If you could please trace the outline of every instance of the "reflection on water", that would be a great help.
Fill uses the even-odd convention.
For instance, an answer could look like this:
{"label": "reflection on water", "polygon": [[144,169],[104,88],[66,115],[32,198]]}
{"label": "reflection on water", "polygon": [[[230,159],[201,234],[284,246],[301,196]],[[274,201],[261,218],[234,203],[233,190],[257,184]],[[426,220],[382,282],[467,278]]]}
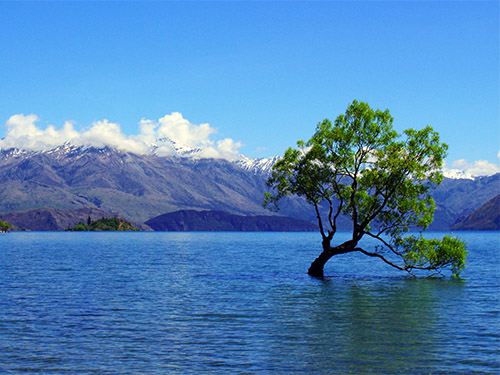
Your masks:
{"label": "reflection on water", "polygon": [[330,277],[323,281],[311,278],[305,274],[308,263],[316,254],[317,236],[310,234],[193,233],[189,234],[134,233],[108,234],[54,233],[14,233],[0,237],[0,372],[107,373],[125,374],[192,373],[435,374],[500,373],[499,248],[493,237],[472,237],[468,267],[462,279],[411,279],[363,257],[340,257],[327,266]]}
{"label": "reflection on water", "polygon": [[[301,366],[304,371],[316,369],[327,372],[340,373],[429,373],[443,368],[439,348],[447,339],[445,332],[441,332],[442,323],[439,308],[442,289],[460,294],[462,283],[455,280],[420,279],[416,280],[401,279],[353,280],[334,278],[323,282],[319,281],[314,289],[290,294],[277,291],[276,314],[281,317],[277,335],[273,336],[275,346],[287,351],[285,356],[274,359],[295,363],[292,368]],[[288,341],[286,346],[282,346],[284,339]]]}

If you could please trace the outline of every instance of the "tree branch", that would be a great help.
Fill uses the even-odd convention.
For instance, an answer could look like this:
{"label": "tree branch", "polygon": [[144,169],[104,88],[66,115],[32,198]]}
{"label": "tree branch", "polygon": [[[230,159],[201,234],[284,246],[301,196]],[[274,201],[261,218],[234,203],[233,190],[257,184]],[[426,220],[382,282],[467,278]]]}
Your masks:
{"label": "tree branch", "polygon": [[382,203],[379,208],[366,218],[360,226],[361,230],[364,230],[368,224],[380,214],[387,204],[389,200],[396,191],[403,178],[398,178],[393,185],[392,189],[389,191],[387,195],[385,195],[381,194],[385,197]]}
{"label": "tree branch", "polygon": [[328,201],[329,205],[328,219],[330,226],[333,232],[334,231],[336,230],[336,229],[334,224],[332,220],[333,204],[332,200],[329,198],[324,198]]}
{"label": "tree branch", "polygon": [[402,256],[402,254],[398,252],[386,241],[377,235],[374,234],[370,232],[366,232],[366,230],[364,233],[371,237],[376,239],[380,241],[396,255],[401,256]]}
{"label": "tree branch", "polygon": [[368,256],[373,257],[377,257],[381,259],[386,263],[391,266],[399,270],[406,271],[412,275],[412,276],[417,277],[410,271],[410,267],[406,266],[407,267],[402,267],[398,265],[391,262],[381,255],[381,254],[369,252],[361,248],[356,248],[355,250],[359,251]]}
{"label": "tree branch", "polygon": [[314,206],[316,213],[318,221],[319,228],[323,239],[327,238],[327,236],[325,234],[323,226],[321,217],[318,206],[316,202],[314,202]]}
{"label": "tree branch", "polygon": [[337,211],[333,218],[333,225],[336,229],[336,221],[341,212],[341,211],[343,207],[344,200],[340,192],[339,186],[339,182],[337,182],[336,177],[332,186],[339,199],[339,205],[337,209]]}

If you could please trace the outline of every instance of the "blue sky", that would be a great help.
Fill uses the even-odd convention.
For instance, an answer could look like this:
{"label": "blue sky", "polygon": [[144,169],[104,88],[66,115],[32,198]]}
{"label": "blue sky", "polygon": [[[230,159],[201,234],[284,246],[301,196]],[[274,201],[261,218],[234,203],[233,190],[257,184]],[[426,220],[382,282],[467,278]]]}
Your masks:
{"label": "blue sky", "polygon": [[138,135],[141,118],[157,123],[166,115],[179,111],[193,126],[206,123],[218,133],[210,132],[211,139],[232,139],[241,153],[251,157],[264,157],[280,154],[299,139],[310,138],[318,122],[325,118],[335,119],[355,99],[368,102],[372,107],[391,110],[397,130],[430,124],[449,145],[448,165],[463,158],[454,166],[463,168],[481,160],[497,166],[500,145],[499,88],[499,1],[433,1],[333,2],[0,2],[0,138],[6,136],[8,119],[17,114],[38,116],[37,127],[43,129],[51,124],[58,130],[69,120],[77,131],[87,131],[96,121],[106,120],[118,125],[125,135]]}

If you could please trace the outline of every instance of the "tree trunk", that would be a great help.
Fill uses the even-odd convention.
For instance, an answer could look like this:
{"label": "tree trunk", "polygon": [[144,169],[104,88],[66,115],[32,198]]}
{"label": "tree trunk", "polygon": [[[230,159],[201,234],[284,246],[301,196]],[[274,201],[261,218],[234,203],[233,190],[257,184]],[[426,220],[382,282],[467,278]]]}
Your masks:
{"label": "tree trunk", "polygon": [[311,276],[318,278],[323,278],[324,276],[324,266],[329,259],[333,256],[333,254],[329,254],[325,251],[324,251],[313,261],[308,270],[308,274]]}
{"label": "tree trunk", "polygon": [[324,266],[330,258],[336,255],[342,254],[350,252],[356,251],[355,247],[357,244],[357,242],[353,240],[348,241],[338,246],[331,248],[329,240],[325,239],[322,244],[323,244],[323,251],[312,263],[308,270],[308,275],[318,278],[324,278]]}

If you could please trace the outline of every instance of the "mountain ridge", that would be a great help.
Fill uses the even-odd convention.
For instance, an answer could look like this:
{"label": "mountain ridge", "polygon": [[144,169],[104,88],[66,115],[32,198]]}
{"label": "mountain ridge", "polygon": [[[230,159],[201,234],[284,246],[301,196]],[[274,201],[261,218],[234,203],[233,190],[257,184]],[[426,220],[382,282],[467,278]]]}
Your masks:
{"label": "mountain ridge", "polygon": [[[149,142],[144,142],[147,146],[147,151],[137,155],[153,155],[161,157],[166,157],[196,159],[211,159],[203,155],[205,150],[201,147],[194,147],[181,144],[167,137],[163,137]],[[15,155],[33,155],[39,153],[69,153],[73,152],[78,153],[89,150],[109,150],[114,149],[126,153],[133,153],[133,152],[107,145],[100,147],[89,145],[74,144],[70,141],[66,141],[65,143],[45,150],[30,150],[15,148],[4,149],[0,148],[0,153]],[[240,154],[236,157],[228,160],[238,165],[243,169],[250,171],[256,174],[260,174],[269,175],[275,162],[281,158],[280,156],[274,156],[262,158],[250,158],[244,155]],[[460,179],[475,180],[485,176],[475,176],[465,172],[455,169],[445,169],[443,172],[444,177],[451,179]]]}
{"label": "mountain ridge", "polygon": [[500,194],[498,194],[483,205],[466,216],[458,219],[450,229],[453,230],[500,230]]}
{"label": "mountain ridge", "polygon": [[308,221],[290,217],[265,215],[246,216],[240,215],[230,214],[226,212],[210,210],[203,211],[189,210],[180,210],[173,212],[164,214],[149,220],[145,224],[157,231],[289,231],[314,231],[318,230],[317,226]]}
{"label": "mountain ridge", "polygon": [[55,208],[76,208],[86,206],[100,208],[109,211],[122,212],[128,216],[144,221],[164,213],[182,209],[217,209],[234,213],[253,214],[269,213],[261,205],[262,195],[265,188],[265,181],[262,177],[244,170],[236,164],[223,159],[216,159],[172,157],[161,157],[154,155],[138,155],[109,148],[81,147],[57,147],[47,152],[19,152],[15,150],[0,151],[0,212],[28,209],[49,206]]}
{"label": "mountain ridge", "polygon": [[[97,208],[110,212],[117,212],[140,223],[163,214],[180,210],[215,210],[244,215],[270,215],[262,206],[264,192],[268,190],[266,183],[273,163],[279,159],[242,159],[235,161],[216,159],[175,156],[141,155],[118,150],[108,147],[76,146],[68,144],[46,151],[0,150],[0,212],[6,212],[40,208],[45,206],[57,209],[73,209],[85,207]],[[500,174],[472,179],[453,179],[445,178],[440,186],[431,192],[437,204],[435,219],[429,229],[436,230],[446,230],[460,217],[472,212],[498,193]],[[279,214],[316,222],[315,211],[302,198],[289,197],[282,202]],[[349,229],[351,225],[346,218],[339,222],[339,229]]]}

